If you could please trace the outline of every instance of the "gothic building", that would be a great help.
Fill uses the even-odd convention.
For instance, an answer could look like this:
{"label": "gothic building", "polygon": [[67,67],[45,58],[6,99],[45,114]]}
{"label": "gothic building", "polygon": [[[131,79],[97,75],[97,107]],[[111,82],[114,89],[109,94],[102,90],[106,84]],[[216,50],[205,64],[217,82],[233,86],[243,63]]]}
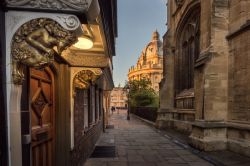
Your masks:
{"label": "gothic building", "polygon": [[139,80],[143,78],[149,79],[151,82],[151,87],[157,92],[159,92],[159,84],[162,78],[163,66],[163,57],[162,42],[159,38],[159,34],[156,30],[152,35],[152,39],[143,50],[137,62],[136,66],[132,66],[129,70],[128,75],[128,80]]}
{"label": "gothic building", "polygon": [[0,13],[0,70],[1,74],[0,83],[0,165],[19,166],[73,166],[82,165],[85,160],[92,152],[99,136],[105,128],[108,118],[110,103],[110,93],[114,86],[112,75],[112,58],[115,54],[115,39],[117,35],[117,0],[87,0],[75,1],[59,0],[49,1],[17,0],[6,0],[1,4]]}
{"label": "gothic building", "polygon": [[190,142],[193,146],[206,151],[219,150],[224,150],[226,149],[250,156],[250,92],[249,84],[250,74],[250,49],[249,45],[250,41],[250,1],[224,0],[169,0],[167,4],[168,8],[168,29],[164,37],[164,74],[160,89],[160,107],[157,120],[157,127],[162,128],[173,128],[190,133]]}

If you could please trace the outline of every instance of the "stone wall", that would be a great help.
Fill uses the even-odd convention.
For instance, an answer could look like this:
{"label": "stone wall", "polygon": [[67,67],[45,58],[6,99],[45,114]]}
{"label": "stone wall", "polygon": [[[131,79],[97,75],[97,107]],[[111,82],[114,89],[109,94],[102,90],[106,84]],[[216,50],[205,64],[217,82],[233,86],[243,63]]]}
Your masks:
{"label": "stone wall", "polygon": [[[164,78],[161,83],[160,98],[160,107],[156,124],[157,127],[162,128],[170,127],[179,130],[190,132],[190,141],[193,146],[200,149],[209,151],[216,150],[223,150],[227,149],[250,156],[249,125],[250,127],[250,89],[249,85],[250,71],[250,5],[250,1],[246,0],[185,0],[183,4],[177,6],[173,0],[168,1],[168,30],[164,38],[164,58],[166,61],[164,67]],[[190,13],[198,7],[200,7],[200,53],[198,58],[195,62],[194,69],[195,120],[193,122],[178,112],[174,103],[176,94],[174,84],[175,75],[174,68],[175,56],[178,55],[178,34],[180,29]],[[179,119],[175,117],[184,117]]]}
{"label": "stone wall", "polygon": [[[206,50],[209,50],[207,56],[209,56],[210,60],[206,62],[204,70],[204,74],[205,79],[204,86],[204,120],[223,121],[227,121],[227,111],[228,89],[228,43],[226,38],[225,38],[228,33],[228,21],[229,15],[228,4],[228,0],[214,0],[212,4],[212,11],[210,21],[211,19],[210,29],[211,33],[210,40],[211,45]],[[205,50],[200,50],[202,52]]]}
{"label": "stone wall", "polygon": [[[249,50],[250,42],[250,30],[245,31],[247,32],[242,32],[242,33],[229,40],[230,46],[230,74],[229,72],[230,79],[229,90],[230,94],[229,109],[229,120],[238,121],[243,121],[250,124],[250,88],[249,84],[250,80],[250,48]],[[250,27],[250,23],[248,26]]]}
{"label": "stone wall", "polygon": [[[100,93],[96,93],[95,86],[92,86],[88,89],[77,89],[77,87],[75,91],[74,106],[74,146],[72,151],[71,152],[71,160],[70,162],[72,166],[79,166],[83,165],[84,161],[89,157],[94,149],[95,145],[96,142],[102,132],[103,127],[102,114],[99,110],[101,103],[98,98],[102,97]],[[86,127],[85,123],[86,117],[84,116],[88,116],[88,124]],[[87,111],[88,113],[85,112]]]}
{"label": "stone wall", "polygon": [[250,89],[249,85],[250,77],[250,28],[250,1],[244,1],[234,0],[230,2],[229,32],[229,34],[227,37],[229,44],[230,49],[229,52],[229,91],[228,114],[228,120],[230,125],[227,132],[228,142],[228,149],[245,155],[250,156],[250,126]]}
{"label": "stone wall", "polygon": [[[168,30],[164,37],[163,43],[164,49],[164,78],[161,82],[160,87],[161,85],[160,96],[160,107],[157,120],[155,125],[160,128],[164,127],[172,127],[179,128],[183,131],[183,126],[178,126],[178,120],[183,119],[181,120],[193,121],[195,117],[195,113],[193,108],[186,109],[179,105],[193,105],[194,101],[187,96],[179,96],[177,102],[175,101],[177,96],[176,97],[175,82],[175,68],[174,63],[175,65],[176,57],[180,51],[178,47],[178,41],[181,30],[184,26],[184,24],[189,17],[188,16],[192,13],[192,9],[199,10],[200,6],[199,1],[189,0],[185,0],[183,4],[179,6],[173,1],[168,1]],[[191,95],[193,95],[193,91],[192,93],[189,89],[188,92],[190,91]],[[188,101],[192,100],[191,102]]]}
{"label": "stone wall", "polygon": [[155,107],[132,107],[130,108],[131,113],[132,113],[142,118],[150,121],[155,122],[157,117],[157,108]]}
{"label": "stone wall", "polygon": [[73,166],[82,166],[83,164],[93,151],[96,143],[102,131],[103,125],[101,124],[103,124],[100,120],[100,122],[93,126],[89,131],[85,133],[85,135],[81,137],[77,143],[78,144],[75,144],[74,148],[71,152],[71,158],[70,165]]}
{"label": "stone wall", "polygon": [[75,92],[74,108],[74,141],[76,144],[81,141],[80,140],[84,134],[85,130],[84,122],[85,120],[84,114],[85,110],[84,106],[85,102],[84,99],[86,99],[85,97],[84,90],[78,89],[76,89]]}
{"label": "stone wall", "polygon": [[228,38],[230,47],[229,74],[229,95],[230,99],[229,104],[229,120],[238,121],[243,121],[250,124],[250,89],[249,85],[250,77],[250,47],[249,49],[250,41],[250,1],[237,1],[235,0],[230,2],[230,22],[229,26],[230,32]]}

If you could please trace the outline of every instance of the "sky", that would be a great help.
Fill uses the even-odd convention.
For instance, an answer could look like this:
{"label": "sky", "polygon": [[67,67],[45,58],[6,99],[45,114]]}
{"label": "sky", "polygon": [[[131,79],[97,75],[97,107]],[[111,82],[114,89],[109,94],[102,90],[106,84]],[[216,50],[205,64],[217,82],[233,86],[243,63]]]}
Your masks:
{"label": "sky", "polygon": [[163,35],[166,31],[166,22],[167,18],[166,0],[118,0],[118,7],[117,11],[118,17],[118,37],[116,40],[116,56],[114,56],[113,61],[114,66],[113,75],[115,86],[119,85],[123,86],[127,77],[128,71],[131,66],[135,65],[144,47],[150,42],[152,34],[156,29],[159,32],[161,40]]}

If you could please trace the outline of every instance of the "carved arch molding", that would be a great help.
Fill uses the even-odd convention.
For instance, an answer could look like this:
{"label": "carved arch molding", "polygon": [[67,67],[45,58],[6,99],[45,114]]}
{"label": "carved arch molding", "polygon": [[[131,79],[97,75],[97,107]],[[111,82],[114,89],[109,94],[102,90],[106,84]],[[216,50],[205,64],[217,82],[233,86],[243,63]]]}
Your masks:
{"label": "carved arch molding", "polygon": [[97,79],[101,76],[103,72],[102,71],[100,68],[86,68],[80,71],[74,76],[73,81],[73,87],[75,91],[75,88],[84,89],[90,88],[89,87],[90,85],[95,83]]}
{"label": "carved arch molding", "polygon": [[43,68],[47,66],[53,62],[55,54],[59,55],[66,49],[77,41],[77,38],[74,32],[67,30],[54,20],[46,18],[37,18],[39,19],[34,19],[24,24],[17,30],[12,39],[11,47],[12,65],[12,79],[13,83],[21,85],[24,79],[24,75],[23,70],[25,66],[33,67],[39,69]]}

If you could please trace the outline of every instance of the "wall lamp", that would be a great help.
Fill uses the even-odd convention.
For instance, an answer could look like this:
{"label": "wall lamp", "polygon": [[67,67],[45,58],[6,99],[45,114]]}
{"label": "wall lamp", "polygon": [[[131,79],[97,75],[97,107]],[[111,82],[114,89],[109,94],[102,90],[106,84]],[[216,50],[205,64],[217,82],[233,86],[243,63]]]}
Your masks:
{"label": "wall lamp", "polygon": [[93,38],[93,34],[88,24],[86,25],[87,24],[82,25],[84,26],[87,32],[88,33],[85,33],[81,36],[78,37],[78,42],[74,44],[74,47],[81,49],[91,49],[93,47],[94,43]]}

